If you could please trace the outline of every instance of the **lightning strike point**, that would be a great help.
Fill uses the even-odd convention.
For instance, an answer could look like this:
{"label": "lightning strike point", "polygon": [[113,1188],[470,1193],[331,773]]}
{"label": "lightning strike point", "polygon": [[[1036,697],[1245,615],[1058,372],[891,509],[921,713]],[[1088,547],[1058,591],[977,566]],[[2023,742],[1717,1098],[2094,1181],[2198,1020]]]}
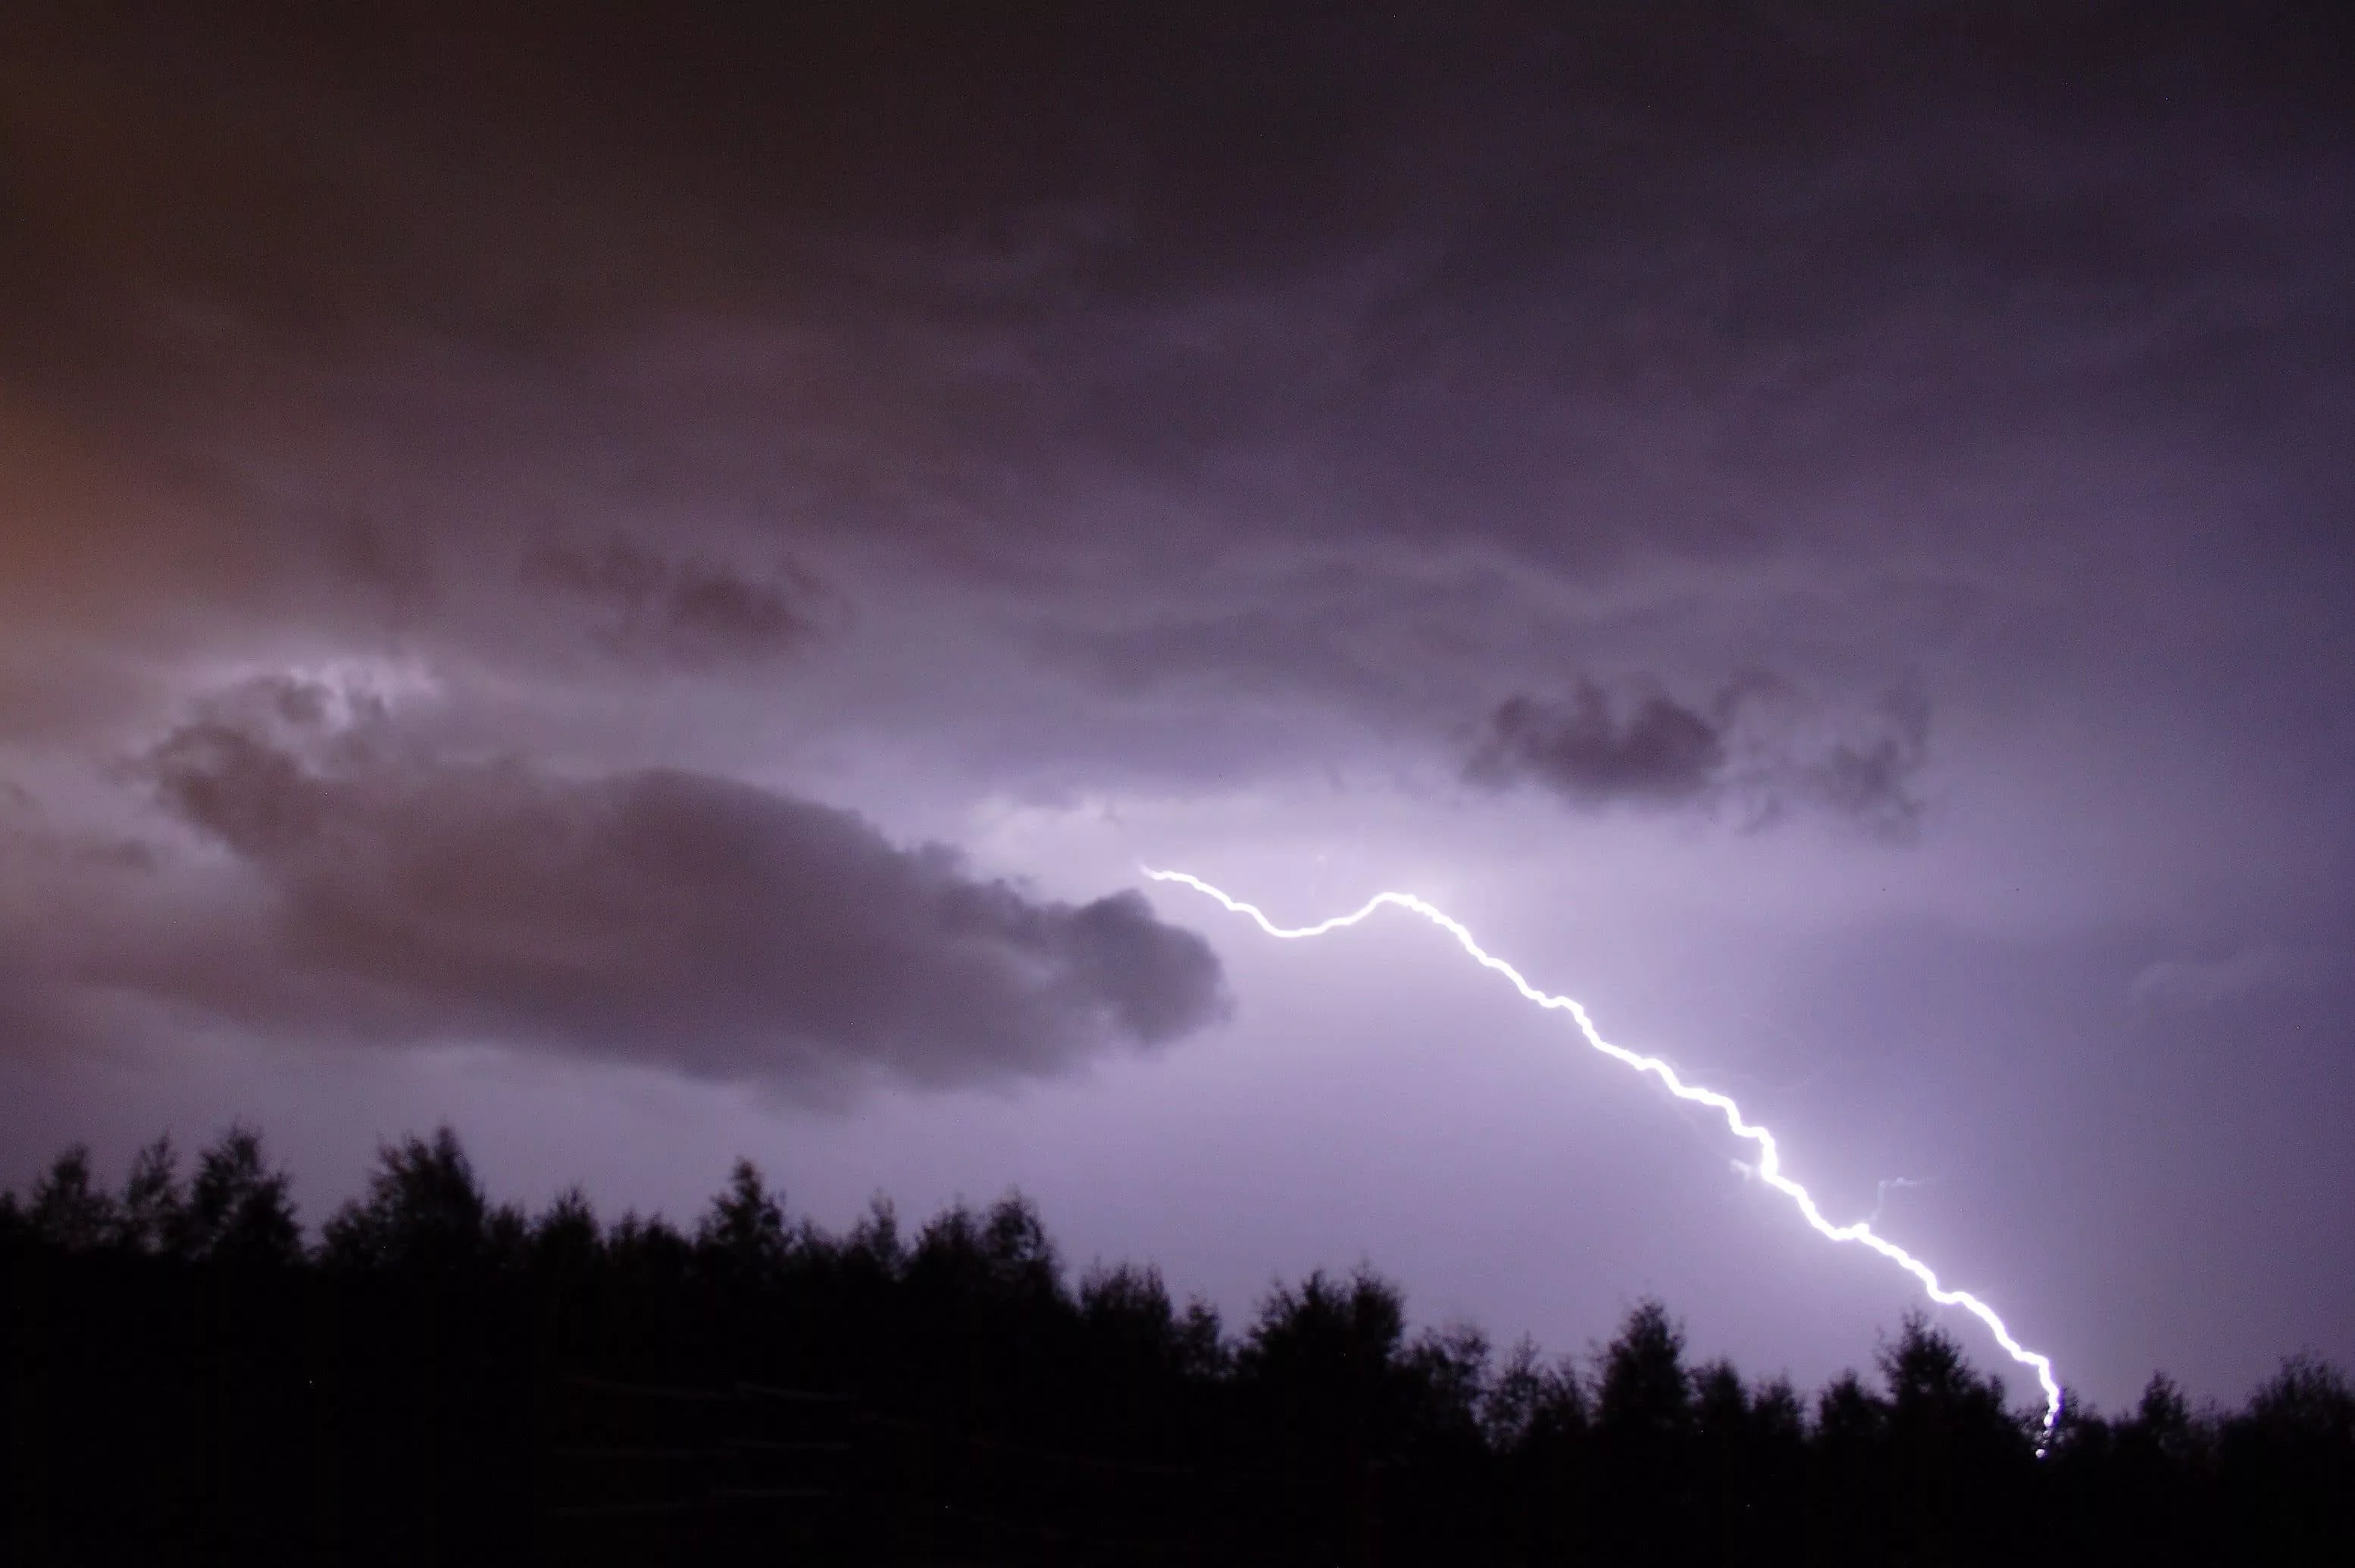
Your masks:
{"label": "lightning strike point", "polygon": [[1677,1097],[1717,1110],[1732,1134],[1758,1148],[1759,1159],[1744,1170],[1789,1199],[1810,1227],[1830,1241],[1860,1245],[1913,1275],[1933,1303],[1963,1309],[1979,1319],[2011,1360],[2032,1371],[2047,1399],[2039,1457],[2045,1452],[2060,1417],[2063,1395],[2049,1357],[2023,1347],[1991,1307],[1971,1292],[1945,1288],[1934,1270],[1905,1249],[1875,1233],[1869,1220],[1838,1226],[1828,1220],[1806,1188],[1783,1173],[1779,1145],[1770,1130],[1746,1120],[1733,1098],[1703,1086],[1687,1084],[1664,1060],[1632,1051],[1604,1039],[1576,1000],[1538,990],[1512,965],[1486,951],[1463,924],[1412,894],[1380,892],[1355,911],[1300,928],[1278,927],[1260,908],[1185,872],[1139,867],[1151,880],[1181,884],[1212,898],[1231,912],[1247,916],[1270,937],[1289,940],[1313,938],[1359,924],[1387,905],[1421,916],[1448,933],[1476,963],[1504,977],[1526,1000],[1543,1009],[1568,1013],[1589,1047],[1658,1081]]}

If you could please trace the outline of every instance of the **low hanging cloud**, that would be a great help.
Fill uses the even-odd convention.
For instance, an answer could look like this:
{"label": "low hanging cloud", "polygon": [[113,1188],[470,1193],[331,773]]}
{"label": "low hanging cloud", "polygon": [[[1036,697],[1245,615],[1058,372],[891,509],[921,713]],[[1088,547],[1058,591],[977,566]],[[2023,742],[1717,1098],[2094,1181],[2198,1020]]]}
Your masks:
{"label": "low hanging cloud", "polygon": [[1213,1020],[1225,1006],[1219,962],[1199,937],[1160,923],[1133,890],[1075,906],[972,874],[948,848],[899,848],[858,814],[719,778],[662,768],[569,779],[514,762],[444,763],[404,752],[379,735],[293,736],[218,715],[182,726],[151,752],[146,766],[167,809],[221,851],[258,897],[224,905],[254,912],[212,934],[209,960],[148,964],[117,954],[111,982],[266,1033],[339,1033],[393,1044],[489,1039],[765,1084],[809,1100],[838,1099],[868,1080],[944,1086],[1053,1073],[1114,1045],[1159,1045]]}
{"label": "low hanging cloud", "polygon": [[1466,763],[1466,777],[1494,788],[1535,782],[1582,810],[1616,805],[1731,810],[1746,827],[1764,827],[1801,806],[1823,811],[1885,839],[1906,839],[1916,830],[1924,806],[1914,787],[1927,758],[1929,707],[1919,695],[1902,688],[1887,694],[1863,716],[1828,727],[1788,684],[1768,676],[1746,676],[1730,683],[1703,706],[1682,703],[1649,684],[1621,697],[1595,680],[1581,678],[1565,699],[1511,695],[1492,711]]}

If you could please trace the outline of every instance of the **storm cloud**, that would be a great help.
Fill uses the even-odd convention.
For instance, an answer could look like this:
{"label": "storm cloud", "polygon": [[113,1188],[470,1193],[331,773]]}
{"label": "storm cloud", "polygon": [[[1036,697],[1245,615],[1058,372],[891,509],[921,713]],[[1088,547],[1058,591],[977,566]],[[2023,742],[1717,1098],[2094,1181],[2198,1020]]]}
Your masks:
{"label": "storm cloud", "polygon": [[720,562],[695,556],[677,560],[626,539],[613,537],[593,547],[544,541],[526,551],[521,568],[526,585],[580,601],[594,611],[590,634],[595,644],[622,659],[693,670],[774,660],[800,650],[839,613],[838,603],[816,577],[787,561],[764,577],[747,576]]}
{"label": "storm cloud", "polygon": [[203,938],[215,961],[155,966],[134,952],[111,955],[112,979],[271,1034],[353,1034],[390,1044],[477,1039],[669,1065],[699,1076],[753,1081],[808,1098],[834,1098],[874,1079],[946,1086],[1058,1073],[1108,1047],[1163,1044],[1220,1016],[1220,965],[1199,938],[1158,923],[1133,891],[1071,906],[972,874],[948,848],[899,848],[857,814],[734,781],[671,769],[564,779],[517,761],[440,763],[371,736],[346,735],[312,746],[220,716],[180,726],[145,761],[162,800],[263,891],[247,927]]}
{"label": "storm cloud", "polygon": [[[912,586],[1032,649],[1245,693],[1274,687],[1424,735],[1515,690],[1554,707],[1546,649],[1602,667],[1654,667],[1699,635],[1700,667],[1822,657],[1887,681],[1899,641],[1940,648],[2028,603],[2097,631],[2154,593],[2137,542],[2162,515],[2240,533],[2219,584],[2316,551],[2311,518],[2346,501],[2337,476],[2300,461],[2342,422],[2320,364],[2350,341],[2337,269],[2350,230],[2327,51],[2173,8],[2090,4],[1992,18],[1938,5],[1835,22],[1811,7],[1205,8],[1153,19],[1053,6],[990,26],[796,9],[677,21],[596,11],[550,38],[531,12],[424,4],[325,19],[115,22],[78,6],[12,7],[0,57],[11,218],[0,248],[0,475],[14,491],[0,723],[54,733],[176,659],[235,656],[287,633],[500,663],[527,704],[581,670],[757,675]],[[1806,788],[1889,821],[1909,752],[1870,743]],[[1476,552],[1503,587],[1407,609]],[[1700,753],[1614,783],[1656,800],[1689,786]],[[1706,629],[1689,626],[1694,564],[1725,574]],[[1761,588],[1767,566],[1813,577],[1808,605]],[[1672,739],[1667,709],[1632,715],[1637,747]]]}
{"label": "storm cloud", "polygon": [[1617,697],[1600,682],[1582,678],[1565,699],[1509,696],[1494,709],[1465,768],[1470,779],[1492,787],[1534,782],[1582,809],[1625,803],[1641,807],[1730,809],[1745,827],[1763,827],[1798,808],[1818,809],[1885,838],[1902,838],[1914,832],[1924,808],[1915,784],[1927,758],[1930,710],[1917,693],[1895,690],[1844,727],[1849,733],[1826,735],[1791,687],[1770,677],[1753,676],[1730,683],[1704,706],[1689,705],[1654,689]]}
{"label": "storm cloud", "polygon": [[1719,724],[1662,695],[1646,695],[1624,719],[1614,715],[1612,700],[1601,686],[1585,681],[1568,702],[1549,705],[1523,695],[1502,702],[1490,718],[1488,736],[1470,764],[1474,777],[1498,782],[1531,777],[1575,801],[1596,804],[1620,800],[1668,803],[1691,800],[1710,789],[1727,757]]}

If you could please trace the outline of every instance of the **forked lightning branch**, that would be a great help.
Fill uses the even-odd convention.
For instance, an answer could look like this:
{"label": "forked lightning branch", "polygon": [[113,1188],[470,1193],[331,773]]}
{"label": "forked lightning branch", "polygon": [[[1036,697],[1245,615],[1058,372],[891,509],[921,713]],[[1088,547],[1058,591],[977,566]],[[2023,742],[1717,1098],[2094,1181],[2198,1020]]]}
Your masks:
{"label": "forked lightning branch", "polygon": [[1356,911],[1303,927],[1279,927],[1260,909],[1188,873],[1145,868],[1145,874],[1156,881],[1178,883],[1208,895],[1231,912],[1250,917],[1269,936],[1288,940],[1313,938],[1359,923],[1387,905],[1417,914],[1447,931],[1477,963],[1505,977],[1530,1003],[1569,1014],[1590,1047],[1657,1079],[1678,1098],[1715,1108],[1735,1136],[1757,1146],[1756,1177],[1792,1201],[1808,1224],[1829,1241],[1861,1245],[1913,1275],[1934,1303],[1968,1311],[1984,1324],[2012,1360],[2032,1370],[2047,1399],[2043,1428],[2048,1439],[2060,1415],[2062,1394],[2049,1358],[2022,1346],[1991,1306],[1971,1293],[1945,1287],[1933,1269],[1905,1249],[1874,1232],[1869,1220],[1843,1225],[1828,1222],[1807,1190],[1783,1172],[1778,1142],[1768,1129],[1747,1120],[1733,1099],[1714,1090],[1687,1083],[1664,1061],[1626,1049],[1604,1038],[1578,1001],[1536,989],[1511,965],[1487,951],[1463,924],[1417,896],[1399,892],[1380,892]]}

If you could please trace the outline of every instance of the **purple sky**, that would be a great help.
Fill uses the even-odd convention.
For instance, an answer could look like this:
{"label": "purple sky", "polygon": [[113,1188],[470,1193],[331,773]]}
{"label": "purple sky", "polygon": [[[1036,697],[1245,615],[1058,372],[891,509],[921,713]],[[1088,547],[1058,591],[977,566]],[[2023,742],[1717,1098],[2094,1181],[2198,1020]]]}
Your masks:
{"label": "purple sky", "polygon": [[1996,1306],[2087,1395],[2115,1405],[2158,1367],[2229,1399],[2299,1347],[2355,1361],[2355,51],[2336,6],[1756,3],[1631,7],[1176,8],[837,8],[854,20],[752,23],[701,7],[371,7],[368,25],[253,5],[204,18],[32,3],[0,18],[0,1181],[19,1185],[73,1138],[117,1171],[138,1139],[259,1121],[317,1218],[357,1184],[378,1137],[451,1120],[500,1193],[689,1213],[746,1152],[829,1225],[886,1190],[908,1211],[1022,1185],[1074,1256],[1144,1256],[1239,1313],[1275,1277],[1369,1258],[1405,1284],[1414,1310],[1575,1350],[1657,1292],[1706,1351],[1811,1382],[1865,1361],[1913,1298],[1889,1266],[1822,1242],[1739,1169],[1722,1128],[1597,1055],[1409,917],[1282,945],[1136,866],[1179,865],[1303,923],[1393,886],[1429,896],[1617,1038],[1742,1099],[1837,1219],[1865,1215]]}

